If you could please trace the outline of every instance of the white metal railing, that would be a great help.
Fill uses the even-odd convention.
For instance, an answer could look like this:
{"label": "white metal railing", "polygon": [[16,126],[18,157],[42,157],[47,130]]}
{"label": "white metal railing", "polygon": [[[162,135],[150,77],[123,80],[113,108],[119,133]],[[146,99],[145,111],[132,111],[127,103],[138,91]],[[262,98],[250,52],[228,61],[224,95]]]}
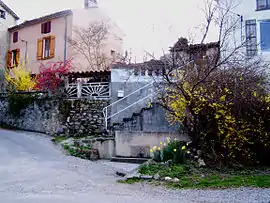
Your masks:
{"label": "white metal railing", "polygon": [[153,82],[147,84],[141,87],[135,91],[116,101],[112,103],[104,108],[103,109],[103,113],[105,121],[105,129],[109,128],[108,127],[108,119],[109,119],[116,116],[117,115],[122,112],[133,106],[138,103],[150,97],[151,96],[153,96],[153,93],[152,93],[141,99],[135,102],[119,111],[109,116],[108,113],[108,108],[113,106],[117,104],[127,98],[144,89],[145,89],[150,86],[154,84],[154,80]]}
{"label": "white metal railing", "polygon": [[110,97],[110,92],[109,83],[102,82],[84,83],[78,82],[74,84],[68,84],[66,88],[67,92],[69,98],[73,99],[78,98],[82,98],[101,99],[109,99]]}

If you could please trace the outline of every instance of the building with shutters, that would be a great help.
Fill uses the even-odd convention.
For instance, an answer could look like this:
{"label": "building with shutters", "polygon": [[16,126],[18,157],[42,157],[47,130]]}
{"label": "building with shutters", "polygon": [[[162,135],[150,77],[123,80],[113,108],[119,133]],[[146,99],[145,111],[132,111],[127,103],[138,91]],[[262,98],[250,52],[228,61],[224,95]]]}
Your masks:
{"label": "building with shutters", "polygon": [[3,71],[6,65],[6,54],[8,49],[9,43],[9,35],[8,28],[17,24],[17,20],[19,20],[19,18],[14,11],[10,8],[9,8],[7,4],[0,0],[0,91],[3,91],[3,87],[4,81]]}
{"label": "building with shutters", "polygon": [[90,67],[86,59],[80,55],[75,57],[73,50],[68,41],[74,36],[74,27],[87,28],[91,22],[103,22],[110,25],[110,30],[103,50],[105,54],[112,58],[112,53],[116,53],[122,56],[123,40],[124,35],[117,25],[113,23],[111,19],[99,8],[95,0],[84,0],[84,8],[72,10],[66,10],[58,12],[32,20],[23,22],[23,23],[9,28],[10,38],[10,44],[7,56],[7,65],[9,69],[15,66],[21,61],[27,61],[28,67],[33,75],[40,73],[40,64],[49,62],[64,61],[70,58],[73,58],[73,67],[72,72],[78,76],[93,74],[95,72],[101,72],[108,71],[108,68],[106,69],[98,67]]}
{"label": "building with shutters", "polygon": [[65,35],[71,35],[72,25],[72,10],[65,10],[35,19],[28,21],[23,22],[23,23],[9,28],[10,36],[10,44],[9,49],[7,55],[7,68],[11,69],[15,66],[21,61],[27,61],[28,67],[32,74],[37,74],[40,72],[39,67],[41,62],[46,62],[63,60],[68,51],[65,47],[67,47],[66,43],[66,39]]}
{"label": "building with shutters", "polygon": [[235,34],[235,38],[238,43],[245,43],[245,49],[244,51],[248,57],[260,56],[267,61],[270,61],[270,0],[239,0],[239,5],[235,8],[233,12],[239,17],[239,25],[240,29],[237,30]]}

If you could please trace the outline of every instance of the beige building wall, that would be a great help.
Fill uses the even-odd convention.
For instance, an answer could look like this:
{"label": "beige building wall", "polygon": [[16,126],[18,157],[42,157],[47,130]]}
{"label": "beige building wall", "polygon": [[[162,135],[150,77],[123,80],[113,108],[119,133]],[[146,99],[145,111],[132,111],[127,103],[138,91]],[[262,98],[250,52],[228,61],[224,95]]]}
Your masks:
{"label": "beige building wall", "polygon": [[[16,30],[10,33],[10,50],[20,49],[20,61],[24,61],[27,60],[27,64],[33,74],[38,74],[40,71],[40,64],[49,62],[64,61],[65,34],[65,30],[66,22],[67,19],[67,34],[71,36],[72,24],[72,15],[68,15],[70,16],[57,18],[51,20],[51,32],[47,34],[41,34],[41,23],[26,27]],[[53,58],[45,60],[37,60],[37,45],[38,39],[51,35],[55,36],[55,55]],[[13,44],[13,33],[18,31],[19,37],[19,41]],[[27,43],[27,51],[26,48],[26,41]],[[42,23],[46,22],[46,20],[43,22]],[[69,53],[66,54],[69,56]],[[25,53],[27,58],[26,60]]]}
{"label": "beige building wall", "polygon": [[[108,27],[109,33],[106,41],[104,41],[103,53],[105,53],[108,58],[111,58],[111,50],[115,51],[117,54],[115,55],[123,55],[123,40],[124,34],[122,30],[104,13],[102,11],[98,6],[94,7],[78,9],[73,10],[73,28],[88,28],[91,23],[97,22],[101,22],[105,23]],[[76,52],[73,54],[74,58],[74,63],[80,72],[81,71],[91,70],[94,67],[89,67],[90,65],[86,58],[81,55],[76,54]],[[75,40],[77,39],[72,38]]]}
{"label": "beige building wall", "polygon": [[[120,28],[115,24],[111,20],[106,14],[102,12],[100,8],[96,7],[96,8],[81,9],[73,10],[73,14],[66,17],[62,17],[50,20],[51,22],[51,32],[47,34],[41,34],[41,24],[48,20],[44,20],[44,22],[29,26],[18,29],[10,32],[9,36],[10,46],[10,50],[20,49],[20,61],[27,61],[28,66],[33,74],[37,74],[40,73],[40,64],[49,62],[64,61],[65,43],[65,33],[66,19],[67,21],[67,39],[73,37],[72,31],[74,27],[82,27],[87,28],[91,22],[103,22],[108,24],[110,32],[105,42],[104,51],[108,57],[111,57],[111,49],[122,56],[123,50],[123,39],[124,35]],[[38,39],[51,35],[55,36],[55,55],[53,58],[45,60],[37,60],[37,45]],[[92,69],[87,61],[83,56],[75,54],[72,49],[67,42],[67,59],[72,58],[74,67],[76,67],[75,71],[86,71]],[[19,35],[19,41],[13,44],[13,33],[18,31]],[[26,41],[27,43],[27,51],[26,48]]]}

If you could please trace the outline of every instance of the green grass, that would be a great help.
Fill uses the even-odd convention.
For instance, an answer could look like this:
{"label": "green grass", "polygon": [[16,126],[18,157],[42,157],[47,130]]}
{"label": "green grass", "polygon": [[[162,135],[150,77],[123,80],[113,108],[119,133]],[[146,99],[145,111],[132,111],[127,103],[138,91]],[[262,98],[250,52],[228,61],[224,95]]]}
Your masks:
{"label": "green grass", "polygon": [[[158,173],[163,178],[167,176],[173,178],[177,178],[180,180],[178,183],[164,182],[160,181],[160,184],[164,184],[169,187],[181,189],[184,188],[231,188],[244,186],[247,187],[251,187],[270,188],[270,168],[247,168],[243,170],[237,169],[224,169],[220,170],[204,168],[197,168],[192,165],[175,165],[171,167],[164,166],[157,164],[151,164],[149,165],[142,165],[139,171],[141,174],[148,175],[154,175]],[[137,180],[133,180],[130,182],[134,182]]]}
{"label": "green grass", "polygon": [[270,186],[270,176],[268,175],[245,176],[240,175],[236,175],[228,177],[224,177],[216,175],[210,175],[207,177],[202,177],[194,175],[189,175],[184,177],[180,178],[180,182],[176,183],[167,183],[167,186],[175,188],[231,188],[244,186],[247,187],[254,187],[269,188]]}
{"label": "green grass", "polygon": [[132,184],[136,183],[137,182],[141,182],[142,180],[135,178],[130,178],[132,179],[122,180],[118,180],[119,183]]}
{"label": "green grass", "polygon": [[84,159],[90,160],[91,158],[92,150],[91,152],[91,147],[90,145],[86,146],[78,146],[80,147],[73,145],[71,146],[67,144],[65,144],[61,146],[66,150],[66,151],[69,155],[77,157]]}
{"label": "green grass", "polygon": [[69,138],[66,137],[64,136],[57,136],[51,140],[55,143],[59,143]]}

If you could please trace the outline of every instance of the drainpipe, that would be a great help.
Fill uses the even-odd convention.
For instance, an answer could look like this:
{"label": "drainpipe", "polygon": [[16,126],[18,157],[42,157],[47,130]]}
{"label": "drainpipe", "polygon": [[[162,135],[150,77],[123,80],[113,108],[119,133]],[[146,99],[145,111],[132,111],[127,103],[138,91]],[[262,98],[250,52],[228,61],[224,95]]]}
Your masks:
{"label": "drainpipe", "polygon": [[27,62],[28,48],[28,41],[21,39],[21,41],[25,43],[25,54],[24,58],[25,62],[24,62],[27,68]]}
{"label": "drainpipe", "polygon": [[240,19],[240,23],[241,31],[240,29],[241,33],[241,43],[243,40],[243,15],[237,14],[237,15]]}
{"label": "drainpipe", "polygon": [[64,44],[64,65],[66,65],[67,51],[67,16],[65,16],[65,29]]}
{"label": "drainpipe", "polygon": [[[67,25],[68,27],[67,22],[67,16],[65,16],[65,29],[64,44],[64,66],[66,65],[67,53]],[[68,80],[64,79],[64,85],[66,89],[68,86]]]}

